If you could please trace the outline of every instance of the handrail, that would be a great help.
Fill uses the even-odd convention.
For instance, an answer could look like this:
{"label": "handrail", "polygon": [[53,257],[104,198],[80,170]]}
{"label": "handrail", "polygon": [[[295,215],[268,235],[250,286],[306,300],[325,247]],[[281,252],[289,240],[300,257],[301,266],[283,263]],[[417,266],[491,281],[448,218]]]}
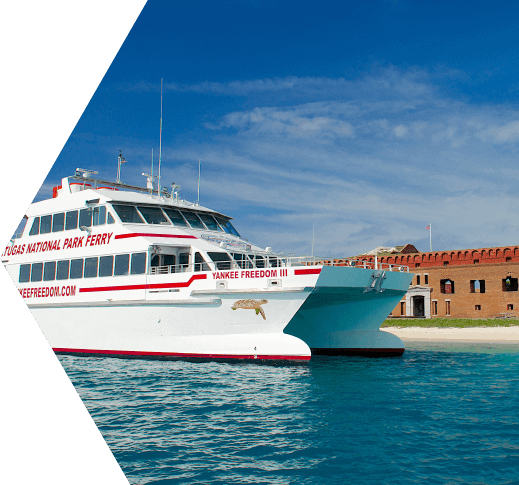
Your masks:
{"label": "handrail", "polygon": [[392,264],[378,262],[375,268],[374,261],[364,261],[351,258],[323,258],[303,256],[299,257],[286,257],[278,255],[265,256],[261,259],[253,258],[248,258],[245,260],[220,261],[216,262],[206,262],[191,264],[186,264],[159,266],[152,266],[148,269],[150,274],[163,274],[205,271],[226,271],[253,270],[275,270],[279,268],[316,266],[337,266],[355,268],[409,273],[409,267],[404,265]]}

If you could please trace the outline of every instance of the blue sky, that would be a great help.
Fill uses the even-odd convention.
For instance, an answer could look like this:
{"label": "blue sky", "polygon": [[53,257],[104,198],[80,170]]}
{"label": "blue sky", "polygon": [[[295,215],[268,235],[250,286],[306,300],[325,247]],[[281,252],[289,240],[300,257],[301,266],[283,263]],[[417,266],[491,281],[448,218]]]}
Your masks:
{"label": "blue sky", "polygon": [[36,200],[50,196],[52,187],[79,166],[99,170],[99,178],[115,179],[119,149],[128,161],[121,170],[126,183],[145,184],[141,172],[149,172],[152,147],[158,160],[161,76],[164,80],[163,153],[162,184],[181,183],[183,198],[196,200],[198,159],[202,160],[201,203],[234,217],[237,228],[249,240],[277,251],[309,254],[315,225],[315,254],[337,256],[359,254],[380,245],[414,244],[421,251],[429,250],[427,224],[433,223],[433,250],[517,244],[519,107],[518,54],[517,50],[519,5],[513,2],[343,1],[167,1],[149,0],[37,194]]}

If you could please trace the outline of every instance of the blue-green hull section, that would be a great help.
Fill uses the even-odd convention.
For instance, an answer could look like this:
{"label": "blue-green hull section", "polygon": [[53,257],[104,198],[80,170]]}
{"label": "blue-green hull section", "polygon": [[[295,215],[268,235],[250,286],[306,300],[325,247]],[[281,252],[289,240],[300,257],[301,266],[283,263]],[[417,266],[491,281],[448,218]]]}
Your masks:
{"label": "blue-green hull section", "polygon": [[405,347],[402,341],[396,336],[379,330],[381,324],[406,293],[413,276],[409,273],[387,272],[356,268],[324,266],[321,272],[314,289],[283,332],[301,339],[311,348],[314,353],[384,355],[401,354]]}

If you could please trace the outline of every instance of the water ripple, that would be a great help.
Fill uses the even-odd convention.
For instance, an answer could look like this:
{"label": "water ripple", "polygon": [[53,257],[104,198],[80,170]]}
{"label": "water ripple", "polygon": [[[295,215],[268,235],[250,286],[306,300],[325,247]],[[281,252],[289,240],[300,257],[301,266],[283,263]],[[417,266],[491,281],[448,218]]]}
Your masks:
{"label": "water ripple", "polygon": [[271,365],[178,361],[153,361],[63,356],[59,358],[130,482],[135,485],[148,484],[324,484],[364,483],[369,484],[506,484],[519,483],[518,347],[485,345],[435,344],[423,343],[409,348],[402,358],[378,359],[331,357],[314,357],[309,365]]}

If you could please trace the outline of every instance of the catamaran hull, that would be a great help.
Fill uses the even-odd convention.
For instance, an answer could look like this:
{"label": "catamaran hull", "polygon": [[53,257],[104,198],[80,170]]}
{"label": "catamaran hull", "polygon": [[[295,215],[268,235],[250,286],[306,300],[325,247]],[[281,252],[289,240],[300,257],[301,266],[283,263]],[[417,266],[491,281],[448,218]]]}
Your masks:
{"label": "catamaran hull", "polygon": [[78,289],[74,301],[50,303],[47,294],[41,303],[30,303],[29,307],[55,352],[82,355],[105,355],[125,357],[172,358],[245,359],[308,361],[312,354],[389,356],[402,354],[406,347],[398,337],[379,330],[380,325],[405,293],[412,275],[405,273],[346,267],[317,266],[284,270],[276,288],[269,285],[268,278],[255,280],[256,289],[251,289],[248,278],[227,281],[220,287],[217,273],[198,273],[196,277],[185,273],[153,276],[134,285],[126,285],[124,280],[117,286],[83,286]]}
{"label": "catamaran hull", "polygon": [[[308,346],[298,338],[282,333],[283,329],[308,295],[302,291],[299,295],[269,295],[268,302],[261,308],[266,319],[253,308],[233,308],[239,298],[208,298],[183,302],[132,301],[80,303],[66,306],[32,305],[31,311],[50,344],[56,353],[129,357],[162,358],[258,359],[304,361],[310,359],[311,352]],[[249,300],[260,301],[260,295],[251,294]]]}
{"label": "catamaran hull", "polygon": [[380,331],[379,327],[398,303],[406,292],[413,275],[408,273],[386,272],[358,268],[349,271],[344,268],[324,266],[312,292],[283,331],[302,340],[312,349],[312,354],[338,355],[387,356],[402,355],[406,347],[401,339],[387,332]]}

